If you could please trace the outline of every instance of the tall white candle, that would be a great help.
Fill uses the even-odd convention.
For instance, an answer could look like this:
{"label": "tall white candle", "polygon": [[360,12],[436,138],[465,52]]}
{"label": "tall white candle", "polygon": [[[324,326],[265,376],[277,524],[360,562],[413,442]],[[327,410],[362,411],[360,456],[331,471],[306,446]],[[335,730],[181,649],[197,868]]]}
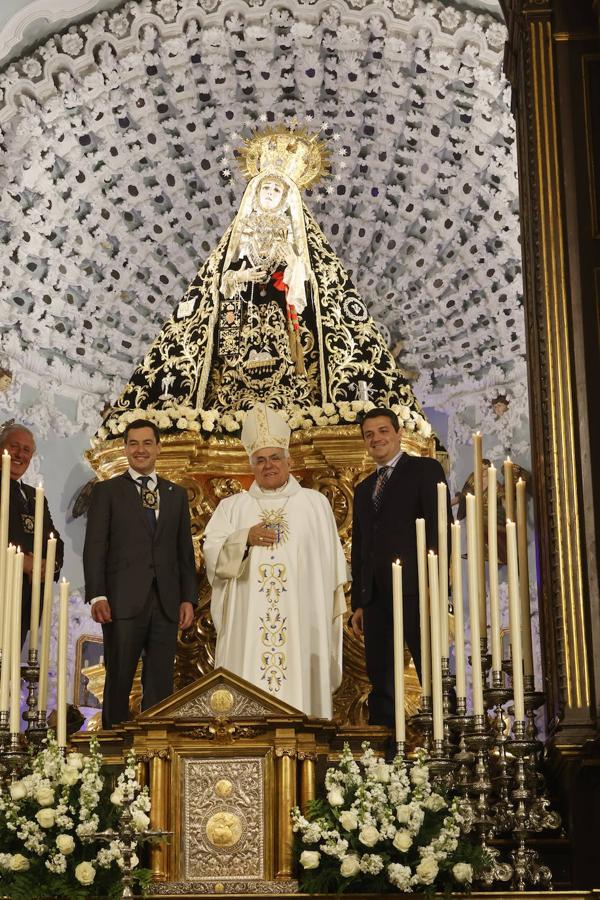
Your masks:
{"label": "tall white candle", "polygon": [[8,714],[9,708],[9,699],[11,678],[10,677],[11,642],[12,638],[11,619],[13,603],[13,587],[14,565],[16,549],[13,545],[9,545],[6,554],[5,579],[5,595],[6,605],[4,613],[2,635],[2,665],[0,677],[0,711]]}
{"label": "tall white candle", "polygon": [[504,491],[506,520],[515,521],[514,502],[514,480],[513,463],[508,456],[503,463],[504,485]]}
{"label": "tall white candle", "polygon": [[11,675],[9,728],[11,733],[18,733],[21,729],[21,621],[22,600],[23,568],[24,554],[17,549],[13,566],[13,594],[11,618],[11,633],[12,633],[10,654],[11,660],[10,671]]}
{"label": "tall white candle", "polygon": [[478,571],[478,601],[479,629],[481,637],[487,638],[486,615],[485,566],[484,504],[483,483],[483,447],[481,434],[478,432],[473,435],[474,465],[474,489],[476,504],[477,561]]}
{"label": "tall white candle", "polygon": [[516,526],[514,522],[506,521],[509,603],[509,622],[511,646],[512,670],[512,681],[514,700],[515,719],[522,722],[525,718],[524,701],[523,665],[521,630],[521,618],[519,586]]}
{"label": "tall white candle", "polygon": [[57,651],[57,742],[59,747],[66,747],[67,739],[66,719],[67,703],[67,666],[68,644],[68,607],[70,584],[63,578],[60,584],[58,636]]}
{"label": "tall white candle", "polygon": [[44,596],[41,631],[41,647],[39,661],[38,712],[42,713],[47,711],[47,699],[49,668],[49,655],[53,602],[53,591],[55,560],[57,540],[51,533],[47,543],[45,579],[44,584]]}
{"label": "tall white candle", "polygon": [[44,507],[44,490],[40,483],[35,490],[35,509],[32,575],[31,594],[31,605],[29,651],[37,651],[38,647],[39,614],[40,602],[41,574]]}
{"label": "tall white candle", "polygon": [[455,678],[456,684],[455,688],[457,698],[466,698],[465,646],[464,623],[462,579],[461,532],[461,522],[457,521],[451,525],[452,557],[452,591],[454,612],[455,634]]}
{"label": "tall white candle", "polygon": [[438,579],[438,558],[434,552],[430,551],[428,557],[431,643],[432,691],[433,735],[434,741],[443,741],[443,701],[442,678],[440,620],[440,603]]}
{"label": "tall white candle", "polygon": [[519,477],[516,487],[517,533],[519,578],[519,583],[521,606],[522,636],[524,675],[533,679],[533,655],[529,582],[529,571],[527,525],[527,507],[526,482]]}
{"label": "tall white candle", "polygon": [[476,520],[476,503],[474,495],[467,493],[466,502],[467,537],[468,576],[469,612],[471,635],[471,659],[473,702],[473,714],[479,716],[484,715],[482,672],[479,619],[478,556]]}
{"label": "tall white candle", "polygon": [[399,560],[392,564],[393,600],[394,674],[395,696],[395,716],[396,742],[405,742],[406,738],[405,721],[404,661],[403,599],[402,582],[402,567]]}
{"label": "tall white candle", "polygon": [[425,519],[419,518],[416,522],[416,534],[419,594],[420,634],[421,660],[421,683],[422,695],[426,697],[431,696],[431,666],[430,651],[429,606],[427,570],[426,533]]}
{"label": "tall white candle", "polygon": [[443,481],[437,484],[438,536],[439,586],[440,633],[441,637],[441,656],[447,659],[449,655],[448,588],[448,532],[447,509],[447,486]]}
{"label": "tall white candle", "polygon": [[6,586],[6,576],[8,536],[10,498],[10,470],[11,458],[6,448],[2,455],[2,465],[0,487],[0,635],[3,631],[3,618],[10,601]]}
{"label": "tall white candle", "polygon": [[492,671],[499,672],[502,668],[501,628],[499,598],[498,569],[497,531],[497,472],[494,466],[490,465],[488,469],[488,560],[489,576],[490,616]]}

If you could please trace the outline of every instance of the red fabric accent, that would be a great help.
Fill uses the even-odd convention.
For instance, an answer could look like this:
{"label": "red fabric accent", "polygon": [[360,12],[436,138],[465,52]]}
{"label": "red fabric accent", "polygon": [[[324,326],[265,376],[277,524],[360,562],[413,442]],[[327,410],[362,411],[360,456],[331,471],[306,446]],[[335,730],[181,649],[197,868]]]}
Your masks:
{"label": "red fabric accent", "polygon": [[283,279],[284,271],[276,271],[272,274],[271,279],[273,284],[276,289],[282,292],[287,293],[289,287],[284,283]]}

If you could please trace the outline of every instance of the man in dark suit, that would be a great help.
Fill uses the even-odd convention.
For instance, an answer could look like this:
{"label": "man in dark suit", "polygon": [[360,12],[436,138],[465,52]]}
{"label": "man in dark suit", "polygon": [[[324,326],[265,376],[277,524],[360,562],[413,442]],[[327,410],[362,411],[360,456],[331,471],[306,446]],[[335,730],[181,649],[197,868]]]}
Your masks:
{"label": "man in dark suit", "polygon": [[147,709],[172,693],[178,627],[185,630],[193,623],[193,606],[197,601],[197,583],[187,493],[182,487],[156,475],[155,466],[161,448],[159,431],[153,423],[140,419],[129,424],[124,434],[125,452],[129,465],[127,472],[95,485],[89,511],[83,557],[86,587],[86,602],[92,603],[92,618],[103,626],[106,675],[103,706],[103,728],[109,728],[129,718],[129,696],[138,661],[143,653],[142,686],[142,709]]}
{"label": "man in dark suit", "polygon": [[[33,559],[34,517],[35,511],[35,488],[21,481],[35,452],[35,440],[31,431],[25,426],[18,424],[12,424],[5,427],[0,433],[0,456],[6,449],[11,458],[10,473],[10,494],[8,540],[24,552],[24,567],[22,601],[21,634],[21,642],[24,643],[30,625]],[[43,601],[43,584],[45,576],[45,560],[48,538],[51,533],[57,538],[55,563],[54,580],[58,580],[64,556],[64,545],[52,520],[46,497],[44,505],[40,596]]]}
{"label": "man in dark suit", "polygon": [[[433,458],[411,456],[401,451],[401,432],[396,414],[385,408],[376,408],[369,411],[362,420],[361,429],[367,451],[378,467],[376,471],[356,486],[354,498],[352,544],[352,629],[356,637],[364,636],[367,671],[372,687],[368,702],[370,724],[394,727],[394,668],[392,590],[392,562],[400,558],[403,568],[403,599],[405,639],[420,677],[421,666],[417,557],[415,520],[425,518],[427,549],[437,549],[437,483],[447,481],[440,463]],[[446,489],[448,522],[452,520],[449,494]]]}

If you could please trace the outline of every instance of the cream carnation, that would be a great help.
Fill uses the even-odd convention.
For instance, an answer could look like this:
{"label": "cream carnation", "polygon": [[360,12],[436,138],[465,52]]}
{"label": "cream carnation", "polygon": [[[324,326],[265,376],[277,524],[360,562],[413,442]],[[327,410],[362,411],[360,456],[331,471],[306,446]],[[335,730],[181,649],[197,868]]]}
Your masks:
{"label": "cream carnation", "polygon": [[25,871],[30,868],[30,864],[28,859],[21,854],[18,853],[11,856],[9,868],[14,872]]}
{"label": "cream carnation", "polygon": [[410,777],[412,782],[415,786],[422,786],[428,782],[428,771],[427,767],[419,766],[413,766],[410,773]]}

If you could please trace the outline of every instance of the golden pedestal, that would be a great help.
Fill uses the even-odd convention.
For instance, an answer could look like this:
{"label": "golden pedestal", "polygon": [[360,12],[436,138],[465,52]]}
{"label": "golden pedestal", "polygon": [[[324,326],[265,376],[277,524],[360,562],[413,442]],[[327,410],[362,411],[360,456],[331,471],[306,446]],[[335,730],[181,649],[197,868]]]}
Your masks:
{"label": "golden pedestal", "polygon": [[[214,665],[215,636],[210,615],[210,589],[205,573],[201,545],[205,527],[220,499],[249,487],[252,477],[247,456],[239,440],[232,438],[203,438],[191,433],[163,437],[158,473],[185,487],[189,497],[195,555],[200,577],[198,606],[193,627],[180,636],[175,673],[175,688],[182,688],[210,672]],[[350,558],[353,493],[355,485],[372,470],[373,464],[366,453],[358,426],[328,426],[293,433],[290,449],[293,473],[303,485],[323,493],[331,504],[346,557]],[[346,621],[344,632],[344,672],[342,684],[334,696],[334,716],[338,725],[364,725],[369,684],[365,670],[363,645],[353,635]],[[87,458],[102,480],[124,471],[127,465],[120,441],[107,441],[88,451]],[[434,455],[434,441],[405,431],[402,442],[403,450],[414,455]],[[419,686],[414,669],[407,654],[406,676],[406,714],[415,713],[419,702]]]}

